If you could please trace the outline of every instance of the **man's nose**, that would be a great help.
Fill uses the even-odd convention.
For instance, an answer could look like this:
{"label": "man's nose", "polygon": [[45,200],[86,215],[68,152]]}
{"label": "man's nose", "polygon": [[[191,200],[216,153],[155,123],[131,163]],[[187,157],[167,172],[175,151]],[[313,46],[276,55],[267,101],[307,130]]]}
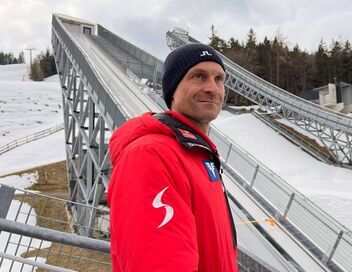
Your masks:
{"label": "man's nose", "polygon": [[205,92],[216,93],[218,91],[219,87],[215,79],[213,78],[207,78],[209,79],[205,81],[203,88]]}

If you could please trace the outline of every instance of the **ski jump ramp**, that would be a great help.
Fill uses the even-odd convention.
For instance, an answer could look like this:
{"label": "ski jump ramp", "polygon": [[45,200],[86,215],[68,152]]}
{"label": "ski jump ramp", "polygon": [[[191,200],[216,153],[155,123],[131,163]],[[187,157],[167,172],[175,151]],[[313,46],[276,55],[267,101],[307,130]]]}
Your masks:
{"label": "ski jump ramp", "polygon": [[[111,167],[109,160],[108,142],[112,131],[129,119],[148,111],[159,112],[166,108],[160,96],[161,92],[160,82],[163,62],[128,42],[101,26],[88,21],[54,13],[52,21],[52,44],[62,89],[69,192],[72,201],[88,204],[96,207],[104,203]],[[261,271],[350,271],[352,267],[352,239],[349,231],[309,202],[301,195],[254,158],[249,155],[219,131],[211,128],[209,135],[218,146],[225,168],[225,182],[231,194],[231,207],[234,212],[234,222],[251,221],[271,217],[276,220],[276,228],[260,223],[238,225],[237,229],[239,238],[239,261],[242,271],[255,267],[260,267]],[[294,123],[318,135],[335,156],[342,163],[351,164],[351,145],[352,119],[303,101],[256,77],[224,57],[227,72],[226,87],[241,94]],[[173,48],[187,42],[196,42],[196,40],[184,33],[167,32],[168,45]],[[96,216],[93,208],[87,223],[94,225]],[[72,205],[73,216],[80,217],[80,209]]]}

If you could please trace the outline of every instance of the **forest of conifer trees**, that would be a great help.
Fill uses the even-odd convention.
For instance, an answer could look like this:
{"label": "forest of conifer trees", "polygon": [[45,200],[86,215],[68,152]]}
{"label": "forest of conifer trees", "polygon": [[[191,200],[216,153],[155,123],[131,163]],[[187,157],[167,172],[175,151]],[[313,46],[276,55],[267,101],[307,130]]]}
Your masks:
{"label": "forest of conifer trees", "polygon": [[48,48],[45,52],[41,52],[34,60],[31,66],[30,71],[30,78],[35,81],[41,81],[45,78],[53,75],[57,73],[55,64],[55,60],[53,54],[51,54]]}
{"label": "forest of conifer trees", "polygon": [[0,52],[0,65],[13,64],[25,63],[24,53],[25,52],[21,51],[16,59],[14,53],[10,52],[8,53]]}
{"label": "forest of conifer trees", "polygon": [[[213,25],[211,29],[210,45],[239,65],[260,77],[298,96],[302,90],[306,90],[341,81],[349,83],[352,83],[352,49],[351,44],[348,40],[344,41],[333,40],[329,46],[322,39],[315,52],[309,53],[304,50],[301,50],[297,43],[293,48],[289,48],[282,35],[278,33],[272,41],[266,37],[258,43],[254,29],[250,29],[247,35],[246,40],[241,42],[234,38],[231,38],[227,41],[218,36]],[[237,97],[237,104],[248,104],[247,100]]]}

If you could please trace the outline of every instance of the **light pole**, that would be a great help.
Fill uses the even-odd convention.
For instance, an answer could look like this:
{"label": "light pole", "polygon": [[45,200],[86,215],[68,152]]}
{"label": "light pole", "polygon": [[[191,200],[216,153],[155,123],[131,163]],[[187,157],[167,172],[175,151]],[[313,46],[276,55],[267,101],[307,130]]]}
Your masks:
{"label": "light pole", "polygon": [[34,47],[30,46],[29,46],[24,50],[29,50],[30,54],[30,68],[32,65],[32,50],[36,50]]}

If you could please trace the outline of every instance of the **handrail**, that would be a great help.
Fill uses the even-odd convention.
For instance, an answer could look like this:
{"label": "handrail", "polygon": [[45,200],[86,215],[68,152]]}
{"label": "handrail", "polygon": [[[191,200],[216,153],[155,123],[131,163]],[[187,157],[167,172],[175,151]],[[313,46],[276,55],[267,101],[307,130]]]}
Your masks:
{"label": "handrail", "polygon": [[278,220],[285,225],[288,231],[298,240],[319,259],[335,272],[340,270],[335,270],[339,265],[349,270],[352,266],[352,261],[349,257],[352,251],[352,238],[350,230],[333,218],[298,191],[286,182],[279,176],[257,160],[249,153],[242,148],[212,125],[209,134],[209,135],[214,142],[218,147],[222,162],[226,171],[235,178],[235,180],[262,204],[264,208]]}
{"label": "handrail", "polygon": [[[315,117],[315,120],[324,122],[329,121],[333,121],[334,124],[339,124],[339,128],[347,132],[352,132],[352,119],[344,114],[333,111],[329,109],[313,103],[302,98],[298,97],[259,77],[235,63],[228,58],[223,55],[224,54],[219,53],[224,63],[227,72],[231,72],[254,85],[252,86],[257,89],[260,85],[260,92],[264,92],[266,97],[280,101],[280,105],[293,105],[297,110],[301,111],[305,111],[305,113]],[[168,30],[167,35],[172,36],[172,38],[177,40],[181,43],[188,43],[189,41],[184,40],[169,31]],[[314,114],[311,109],[314,108],[318,114]],[[192,38],[194,41],[199,42],[197,41]],[[303,104],[306,107],[302,107]],[[325,118],[321,117],[325,115]]]}
{"label": "handrail", "polygon": [[[0,258],[4,258],[12,261],[17,262],[39,268],[44,269],[44,271],[64,272],[76,272],[76,270],[67,269],[59,267],[44,263],[38,262],[28,259],[21,257],[8,254],[1,252],[0,253]],[[0,228],[1,230],[1,226]]]}
{"label": "handrail", "polygon": [[28,135],[8,143],[6,145],[0,146],[0,155],[5,153],[17,147],[36,140],[43,138],[64,129],[64,124],[59,124],[52,127],[35,133],[31,135]]}
{"label": "handrail", "polygon": [[285,125],[278,122],[267,116],[267,114],[260,114],[255,111],[251,113],[261,121],[276,131],[280,134],[281,134],[295,144],[317,159],[321,161],[331,165],[332,164],[331,160],[334,159],[328,151],[324,152],[315,146],[303,137],[295,134],[285,126]]}
{"label": "handrail", "polygon": [[72,234],[46,228],[31,225],[0,218],[0,230],[21,235],[43,240],[60,243],[67,245],[93,250],[106,253],[110,253],[110,243],[106,241],[91,238]]}

